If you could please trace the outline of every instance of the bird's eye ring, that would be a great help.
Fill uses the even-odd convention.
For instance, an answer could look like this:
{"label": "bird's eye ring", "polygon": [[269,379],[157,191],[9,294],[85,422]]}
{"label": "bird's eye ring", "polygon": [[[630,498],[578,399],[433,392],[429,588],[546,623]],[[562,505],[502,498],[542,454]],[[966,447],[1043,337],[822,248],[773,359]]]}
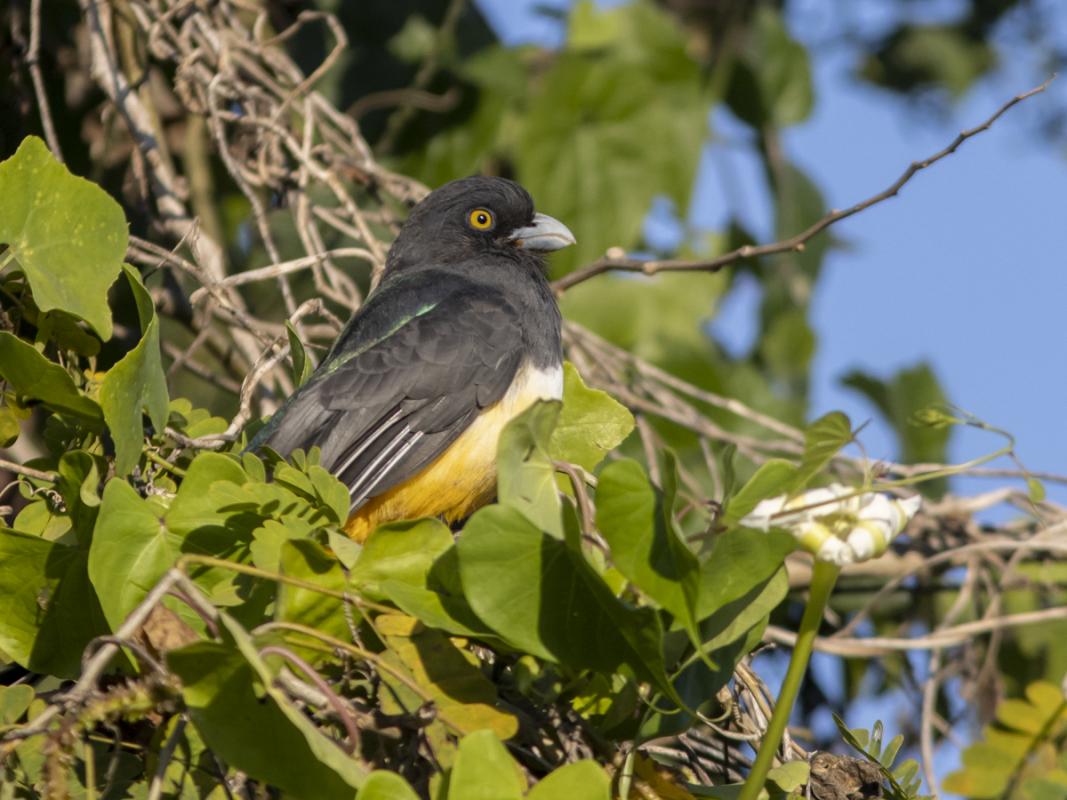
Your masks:
{"label": "bird's eye ring", "polygon": [[484,208],[477,208],[469,212],[468,221],[471,227],[482,232],[491,229],[494,224],[494,218],[491,212]]}

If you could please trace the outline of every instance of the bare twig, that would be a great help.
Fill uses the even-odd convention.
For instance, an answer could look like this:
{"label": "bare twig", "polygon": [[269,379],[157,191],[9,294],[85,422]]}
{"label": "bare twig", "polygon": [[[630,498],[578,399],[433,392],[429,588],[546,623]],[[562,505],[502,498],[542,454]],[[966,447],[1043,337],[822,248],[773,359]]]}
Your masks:
{"label": "bare twig", "polygon": [[[911,638],[877,637],[852,638],[848,637],[820,637],[815,640],[814,650],[833,654],[856,657],[878,657],[894,652],[941,649],[960,645],[977,636],[1003,629],[1038,624],[1067,619],[1067,607],[1055,607],[1037,611],[997,617],[935,630],[928,635]],[[768,626],[764,635],[767,641],[790,646],[796,641],[796,634],[777,626]]]}
{"label": "bare twig", "polygon": [[30,41],[28,51],[25,58],[25,63],[29,69],[36,97],[43,130],[48,147],[59,161],[63,161],[63,155],[53,121],[49,102],[41,71],[39,59],[40,51],[41,0],[31,0],[30,13]]}
{"label": "bare twig", "polygon": [[554,290],[561,294],[570,288],[604,272],[613,271],[636,272],[648,275],[672,271],[689,271],[714,272],[739,261],[776,254],[802,251],[808,241],[832,225],[893,197],[918,173],[953,153],[967,140],[990,128],[999,118],[1018,103],[1045,91],[1056,76],[1052,76],[1040,85],[1008,100],[981,124],[961,132],[943,149],[925,158],[911,163],[900,176],[886,189],[845,209],[831,211],[806,229],[787,239],[762,245],[747,245],[711,259],[690,260],[686,259],[646,260],[629,257],[617,249],[588,266],[567,274],[553,283]]}
{"label": "bare twig", "polygon": [[5,459],[0,459],[0,470],[2,470],[26,476],[27,477],[52,483],[56,482],[57,476],[55,473],[39,470],[16,463],[10,461]]}

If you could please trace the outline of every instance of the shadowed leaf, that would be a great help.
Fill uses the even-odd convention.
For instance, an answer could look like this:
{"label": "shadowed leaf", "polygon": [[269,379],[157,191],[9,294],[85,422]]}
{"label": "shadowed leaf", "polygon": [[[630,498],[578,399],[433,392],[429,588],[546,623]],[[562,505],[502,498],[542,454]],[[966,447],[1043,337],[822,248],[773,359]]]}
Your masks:
{"label": "shadowed leaf", "polygon": [[125,273],[133,293],[141,320],[142,337],[138,344],[108,371],[102,382],[99,395],[101,407],[115,444],[115,472],[120,477],[126,475],[136,464],[140,456],[144,437],[142,409],[146,410],[157,433],[162,432],[167,422],[169,400],[165,375],[160,357],[159,326],[151,297],[141,283],[139,275],[129,267],[125,267]]}

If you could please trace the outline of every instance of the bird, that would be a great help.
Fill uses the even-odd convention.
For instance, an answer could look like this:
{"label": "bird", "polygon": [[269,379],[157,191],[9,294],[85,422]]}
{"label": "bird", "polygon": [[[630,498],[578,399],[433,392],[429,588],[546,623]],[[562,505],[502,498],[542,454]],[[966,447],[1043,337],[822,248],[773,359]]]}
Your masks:
{"label": "bird", "polygon": [[563,388],[561,314],[547,275],[545,253],[576,243],[572,233],[561,221],[536,211],[531,195],[518,183],[502,177],[475,176],[448,182],[430,193],[410,211],[387,255],[381,281],[347,323],[324,360],[304,384],[291,395],[250,442],[250,451],[267,447],[282,456],[319,447],[321,465],[346,485],[350,497],[349,515],[343,527],[348,536],[362,543],[381,523],[434,516],[450,524],[462,520],[496,497],[496,445],[504,425],[538,400],[561,400]]}

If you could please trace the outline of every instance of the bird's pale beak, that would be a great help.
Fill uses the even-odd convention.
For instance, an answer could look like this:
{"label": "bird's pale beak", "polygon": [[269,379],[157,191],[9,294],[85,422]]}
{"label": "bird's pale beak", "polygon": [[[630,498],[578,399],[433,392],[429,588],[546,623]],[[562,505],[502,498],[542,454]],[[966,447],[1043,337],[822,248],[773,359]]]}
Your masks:
{"label": "bird's pale beak", "polygon": [[508,238],[518,247],[538,251],[553,251],[576,243],[575,237],[564,224],[552,217],[541,213],[535,213],[532,225],[514,230]]}

